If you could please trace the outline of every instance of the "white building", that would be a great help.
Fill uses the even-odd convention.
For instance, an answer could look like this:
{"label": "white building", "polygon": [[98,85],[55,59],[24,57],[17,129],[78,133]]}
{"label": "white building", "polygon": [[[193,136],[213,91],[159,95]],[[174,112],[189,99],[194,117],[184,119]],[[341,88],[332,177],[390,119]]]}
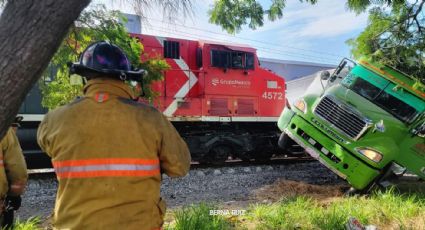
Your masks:
{"label": "white building", "polygon": [[314,87],[320,87],[320,74],[322,70],[326,70],[331,71],[336,68],[336,65],[297,61],[285,60],[272,59],[266,58],[259,58],[262,67],[268,69],[285,78],[287,87],[286,94],[287,99],[290,103],[294,103],[294,101],[304,95],[311,84],[315,81]]}
{"label": "white building", "polygon": [[261,58],[260,56],[259,60],[262,67],[268,69],[272,71],[280,76],[284,77],[287,82],[303,77],[310,75],[322,70],[332,69],[336,68],[337,64],[335,65],[326,64],[309,62],[298,61],[286,60],[273,59],[269,58]]}

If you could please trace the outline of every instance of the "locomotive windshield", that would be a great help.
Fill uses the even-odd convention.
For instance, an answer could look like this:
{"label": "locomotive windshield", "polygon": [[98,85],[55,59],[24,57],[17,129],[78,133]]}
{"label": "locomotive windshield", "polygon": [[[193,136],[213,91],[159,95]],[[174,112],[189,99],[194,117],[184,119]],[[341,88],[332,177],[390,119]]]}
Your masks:
{"label": "locomotive windshield", "polygon": [[216,67],[222,68],[245,69],[254,69],[254,55],[253,53],[238,51],[215,50],[211,50],[211,66]]}
{"label": "locomotive windshield", "polygon": [[411,123],[418,114],[423,112],[425,108],[425,102],[393,83],[366,69],[360,66],[356,66],[353,70],[342,82],[342,84],[385,110],[400,120],[406,123]]}

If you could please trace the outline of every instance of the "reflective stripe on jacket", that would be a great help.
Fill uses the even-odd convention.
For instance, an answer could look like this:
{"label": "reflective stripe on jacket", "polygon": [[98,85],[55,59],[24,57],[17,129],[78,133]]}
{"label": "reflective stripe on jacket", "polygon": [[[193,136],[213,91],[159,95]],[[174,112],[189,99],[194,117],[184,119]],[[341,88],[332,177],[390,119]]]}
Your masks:
{"label": "reflective stripe on jacket", "polygon": [[131,100],[131,92],[128,86],[121,81],[96,79],[89,81],[84,90],[84,97],[48,113],[40,125],[38,132],[38,141],[43,150],[51,157],[59,183],[53,219],[53,227],[60,229],[150,229],[159,228],[162,224],[165,211],[165,204],[160,197],[160,191],[161,171],[172,177],[183,176],[188,172],[190,164],[190,155],[186,144],[169,121],[158,111],[152,107]]}
{"label": "reflective stripe on jacket", "polygon": [[27,169],[24,157],[17,137],[14,131],[10,128],[0,143],[0,199],[4,198],[7,194],[15,196],[21,195],[24,191],[28,177],[27,173]]}
{"label": "reflective stripe on jacket", "polygon": [[106,158],[104,159],[91,159],[79,160],[57,161],[53,161],[53,165],[55,169],[58,178],[75,178],[98,177],[116,177],[123,176],[132,177],[153,176],[161,174],[160,173],[159,159],[150,160],[142,159],[115,158],[117,159]]}

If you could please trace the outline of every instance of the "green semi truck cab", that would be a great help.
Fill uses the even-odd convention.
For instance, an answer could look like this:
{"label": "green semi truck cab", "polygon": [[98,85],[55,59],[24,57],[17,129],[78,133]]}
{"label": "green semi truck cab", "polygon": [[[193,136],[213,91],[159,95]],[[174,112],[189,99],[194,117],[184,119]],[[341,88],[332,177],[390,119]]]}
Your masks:
{"label": "green semi truck cab", "polygon": [[321,72],[322,90],[309,91],[294,103],[285,107],[278,122],[278,126],[283,132],[278,144],[283,148],[290,138],[303,147],[305,151],[351,184],[353,188],[362,191],[370,188],[395,169],[406,169],[424,179],[425,175],[425,86],[418,80],[390,67],[364,59],[355,62],[345,58],[331,75],[327,72]]}

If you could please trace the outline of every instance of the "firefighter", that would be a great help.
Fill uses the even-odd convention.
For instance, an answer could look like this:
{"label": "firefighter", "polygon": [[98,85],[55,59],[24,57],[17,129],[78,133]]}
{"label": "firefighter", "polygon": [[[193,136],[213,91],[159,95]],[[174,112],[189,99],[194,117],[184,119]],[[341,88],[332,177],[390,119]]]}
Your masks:
{"label": "firefighter", "polygon": [[23,154],[15,132],[17,127],[22,119],[22,117],[17,117],[11,128],[7,132],[0,143],[0,227],[11,227],[13,220],[13,212],[19,209],[21,205],[21,196],[25,189],[28,177],[27,173],[27,169]]}
{"label": "firefighter", "polygon": [[49,112],[41,123],[38,130],[38,142],[41,147],[51,158],[59,182],[53,218],[53,227],[60,229],[159,229],[162,225],[165,212],[165,204],[160,195],[161,172],[171,177],[178,177],[186,175],[190,166],[190,154],[186,144],[172,125],[161,112],[148,105],[136,102],[131,98],[135,97],[125,80],[135,80],[141,82],[143,71],[132,71],[128,59],[120,48],[107,42],[97,42],[87,47],[80,57],[79,62],[71,65],[70,71],[85,77],[88,81],[83,90],[84,96],[69,104]]}

